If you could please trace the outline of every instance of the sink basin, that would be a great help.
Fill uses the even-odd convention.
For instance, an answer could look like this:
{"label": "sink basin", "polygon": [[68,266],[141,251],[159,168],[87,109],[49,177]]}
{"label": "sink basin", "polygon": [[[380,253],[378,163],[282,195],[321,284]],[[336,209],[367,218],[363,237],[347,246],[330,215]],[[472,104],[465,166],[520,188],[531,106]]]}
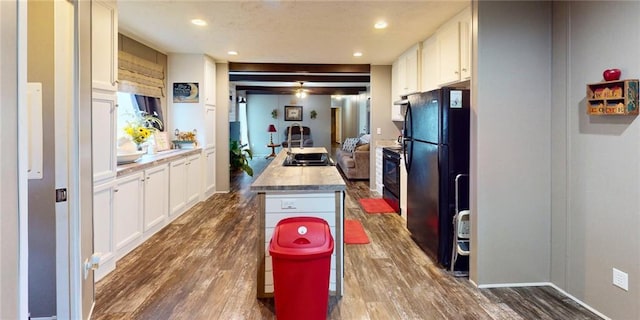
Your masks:
{"label": "sink basin", "polygon": [[333,166],[334,163],[327,153],[297,153],[287,157],[283,162],[283,166]]}

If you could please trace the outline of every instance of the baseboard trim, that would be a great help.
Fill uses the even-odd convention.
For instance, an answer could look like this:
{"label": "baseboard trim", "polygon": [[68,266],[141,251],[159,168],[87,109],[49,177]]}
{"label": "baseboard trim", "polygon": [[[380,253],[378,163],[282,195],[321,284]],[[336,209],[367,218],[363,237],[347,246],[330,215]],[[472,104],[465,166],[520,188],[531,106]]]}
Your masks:
{"label": "baseboard trim", "polygon": [[50,317],[31,317],[28,319],[33,320],[57,320],[57,317],[56,316],[52,316]]}
{"label": "baseboard trim", "polygon": [[583,307],[592,312],[603,319],[607,320],[611,320],[611,319],[594,308],[570,294],[565,291],[554,284],[549,282],[536,282],[532,283],[514,283],[492,284],[488,284],[478,285],[477,287],[481,289],[501,288],[522,287],[531,287],[548,286],[553,288],[565,296],[569,298],[579,304]]}

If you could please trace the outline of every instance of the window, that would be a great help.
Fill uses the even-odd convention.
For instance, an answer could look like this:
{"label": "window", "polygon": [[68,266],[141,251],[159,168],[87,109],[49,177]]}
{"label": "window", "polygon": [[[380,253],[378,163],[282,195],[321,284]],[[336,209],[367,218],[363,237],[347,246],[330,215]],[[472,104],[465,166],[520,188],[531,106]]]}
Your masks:
{"label": "window", "polygon": [[135,101],[135,97],[133,94],[121,92],[117,92],[118,105],[117,112],[117,129],[116,138],[119,138],[125,136],[124,128],[127,124],[129,122],[137,120],[140,116],[140,112],[137,105]]}

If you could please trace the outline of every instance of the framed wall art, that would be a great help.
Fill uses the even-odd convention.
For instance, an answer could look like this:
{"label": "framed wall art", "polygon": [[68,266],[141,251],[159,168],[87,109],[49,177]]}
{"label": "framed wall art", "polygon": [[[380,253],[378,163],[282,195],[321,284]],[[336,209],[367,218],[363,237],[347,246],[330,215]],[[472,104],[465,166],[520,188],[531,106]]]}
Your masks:
{"label": "framed wall art", "polygon": [[303,111],[302,110],[302,106],[284,106],[284,117],[285,121],[302,121],[302,115]]}
{"label": "framed wall art", "polygon": [[173,103],[199,103],[199,83],[173,83]]}

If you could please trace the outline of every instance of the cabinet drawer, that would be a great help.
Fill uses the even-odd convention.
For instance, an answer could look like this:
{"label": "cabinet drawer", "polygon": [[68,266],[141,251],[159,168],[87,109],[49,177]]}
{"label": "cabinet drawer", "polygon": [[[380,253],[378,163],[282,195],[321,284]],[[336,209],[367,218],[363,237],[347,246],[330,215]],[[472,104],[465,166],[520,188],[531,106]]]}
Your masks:
{"label": "cabinet drawer", "polygon": [[[268,213],[294,213],[317,212],[335,212],[335,197],[334,193],[324,193],[320,194],[300,194],[278,195],[267,195],[265,203],[265,211]],[[300,214],[297,216],[301,216],[305,214]]]}

